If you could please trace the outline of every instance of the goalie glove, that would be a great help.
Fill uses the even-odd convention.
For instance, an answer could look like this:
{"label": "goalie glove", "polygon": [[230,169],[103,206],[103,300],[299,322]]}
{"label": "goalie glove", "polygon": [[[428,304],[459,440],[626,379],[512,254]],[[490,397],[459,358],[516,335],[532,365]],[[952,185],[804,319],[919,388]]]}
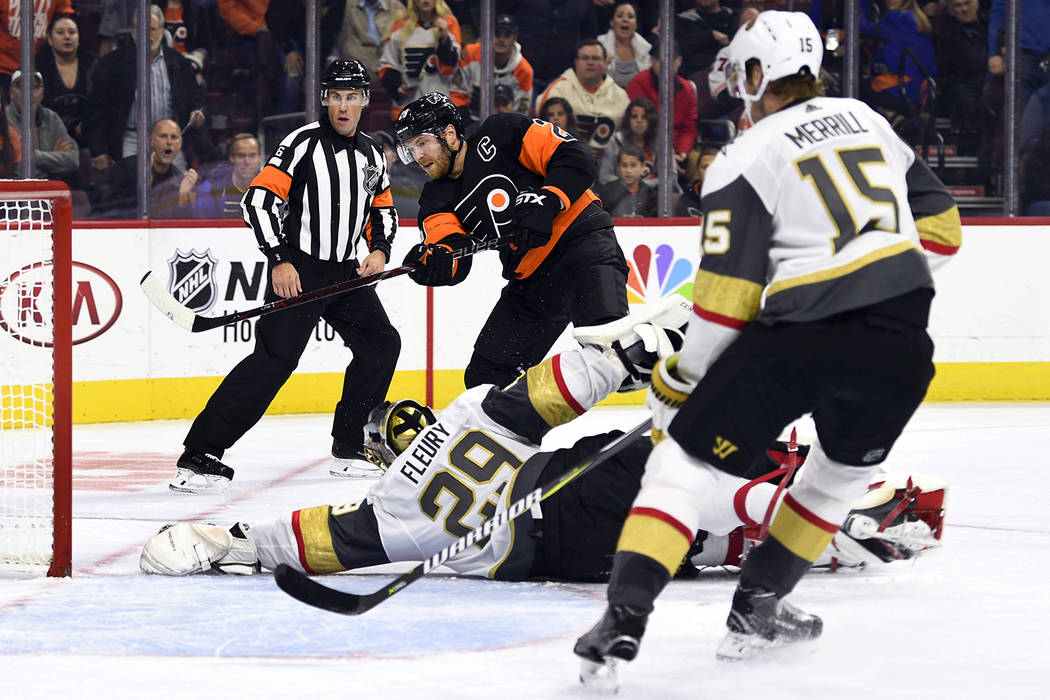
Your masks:
{"label": "goalie glove", "polygon": [[664,439],[667,428],[698,382],[678,375],[677,364],[681,353],[675,353],[669,357],[659,360],[653,370],[650,388],[646,398],[646,404],[652,414],[652,443],[657,444]]}
{"label": "goalie glove", "polygon": [[248,534],[250,527],[244,523],[237,523],[228,529],[205,523],[180,522],[165,526],[144,545],[140,558],[140,568],[144,573],[177,576],[212,573],[245,575],[259,573],[261,568],[255,543]]}
{"label": "goalie glove", "polygon": [[527,188],[518,192],[511,217],[517,230],[515,240],[526,249],[540,247],[548,243],[552,235],[554,218],[563,210],[562,200],[553,192],[547,189]]}
{"label": "goalie glove", "polygon": [[610,360],[623,366],[628,375],[616,391],[623,393],[640,390],[648,387],[653,368],[658,359],[667,357],[681,348],[684,341],[684,330],[692,315],[692,303],[677,294],[673,294],[656,302],[651,303],[616,321],[596,326],[579,327],[573,331],[574,338],[582,345],[591,345],[600,349]]}

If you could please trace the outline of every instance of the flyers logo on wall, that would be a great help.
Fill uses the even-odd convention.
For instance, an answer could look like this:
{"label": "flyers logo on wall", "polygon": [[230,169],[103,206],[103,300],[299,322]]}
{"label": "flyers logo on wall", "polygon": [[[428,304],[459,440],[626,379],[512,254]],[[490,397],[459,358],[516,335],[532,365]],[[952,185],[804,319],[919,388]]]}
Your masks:
{"label": "flyers logo on wall", "polygon": [[189,253],[184,253],[177,249],[173,258],[168,261],[170,271],[169,280],[169,290],[179,303],[198,313],[210,309],[217,299],[216,270],[216,260],[211,256],[210,248],[199,254],[194,248]]}
{"label": "flyers logo on wall", "polygon": [[[40,347],[51,347],[53,343],[52,267],[50,263],[36,262],[22,267],[0,280],[0,329],[23,343]],[[88,264],[72,261],[72,307],[73,345],[89,341],[103,334],[116,322],[122,310],[123,299],[118,285],[108,274]]]}

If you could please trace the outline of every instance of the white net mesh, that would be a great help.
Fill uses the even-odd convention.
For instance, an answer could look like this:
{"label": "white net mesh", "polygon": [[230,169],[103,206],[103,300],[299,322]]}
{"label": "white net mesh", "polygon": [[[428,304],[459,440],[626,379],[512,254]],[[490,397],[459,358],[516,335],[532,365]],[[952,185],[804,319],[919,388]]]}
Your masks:
{"label": "white net mesh", "polygon": [[54,367],[52,346],[54,337],[53,294],[53,248],[52,203],[48,200],[0,201],[0,575],[45,575],[52,559],[53,527],[53,393]]}

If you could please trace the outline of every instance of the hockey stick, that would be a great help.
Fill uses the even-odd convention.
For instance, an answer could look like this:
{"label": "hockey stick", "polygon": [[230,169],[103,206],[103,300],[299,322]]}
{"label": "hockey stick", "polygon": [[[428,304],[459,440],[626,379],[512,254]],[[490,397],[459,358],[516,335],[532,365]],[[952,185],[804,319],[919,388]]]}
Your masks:
{"label": "hockey stick", "polygon": [[[296,296],[277,300],[249,310],[213,317],[207,317],[196,313],[180,303],[152,271],[147,272],[139,283],[146,296],[156,308],[178,325],[192,332],[201,332],[284,309],[290,308],[376,284],[380,281],[415,271],[419,267],[414,265],[404,265],[300,294]],[[452,259],[457,259],[472,255],[479,251],[494,249],[508,241],[507,237],[478,243],[452,252]]]}
{"label": "hockey stick", "polygon": [[374,593],[360,595],[332,589],[311,579],[305,574],[284,564],[279,565],[274,572],[275,581],[281,590],[300,601],[312,606],[344,615],[359,615],[375,607],[453,557],[529,510],[534,505],[550,497],[568,484],[621,451],[642,435],[652,424],[650,418],[600,449],[594,456],[560,476],[538,487],[480,526],[455,541]]}

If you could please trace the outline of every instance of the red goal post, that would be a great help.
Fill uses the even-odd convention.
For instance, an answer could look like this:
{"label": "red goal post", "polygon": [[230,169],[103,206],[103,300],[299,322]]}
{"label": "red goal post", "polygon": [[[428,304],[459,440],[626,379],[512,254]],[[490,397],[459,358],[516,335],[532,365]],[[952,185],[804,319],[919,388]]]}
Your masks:
{"label": "red goal post", "polygon": [[0,180],[0,576],[71,575],[72,468],[71,459],[71,386],[72,310],[71,235],[72,206],[69,188],[61,182]]}

